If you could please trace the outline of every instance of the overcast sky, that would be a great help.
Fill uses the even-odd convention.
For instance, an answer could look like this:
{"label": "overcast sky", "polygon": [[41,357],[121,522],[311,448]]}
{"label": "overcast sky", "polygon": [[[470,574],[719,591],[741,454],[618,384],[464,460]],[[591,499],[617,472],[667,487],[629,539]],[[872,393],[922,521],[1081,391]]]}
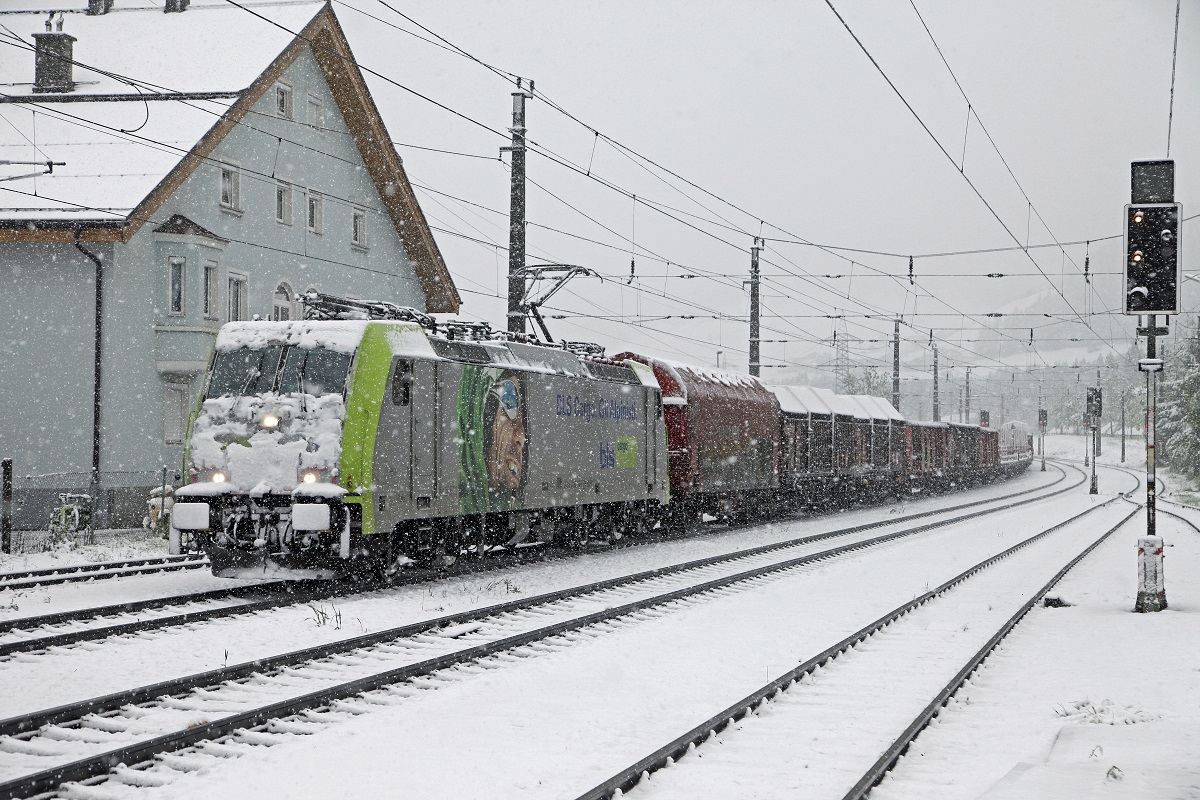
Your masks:
{"label": "overcast sky", "polygon": [[[823,315],[845,313],[848,334],[866,340],[890,337],[892,324],[862,316],[904,314],[905,361],[917,369],[926,362],[930,328],[945,358],[961,363],[1035,365],[1131,342],[1126,319],[1104,313],[1119,305],[1119,228],[1129,193],[1129,161],[1166,158],[1175,2],[943,2],[832,2],[871,59],[825,2],[429,2],[394,2],[393,7],[491,66],[535,80],[538,91],[586,124],[576,123],[541,98],[527,102],[529,138],[595,179],[531,152],[528,169],[528,260],[587,265],[609,279],[579,279],[551,301],[552,333],[702,363],[747,368],[749,248],[756,233],[765,237],[763,339],[764,364],[827,364],[835,322]],[[464,313],[503,326],[509,175],[498,150],[510,124],[512,83],[470,60],[397,29],[428,35],[377,0],[334,2],[361,63],[475,121],[468,121],[382,79],[367,77],[394,140],[483,158],[400,148],[413,182],[502,213],[494,213],[419,189],[424,209],[435,227],[497,244],[496,248],[439,231],[436,235],[465,300]],[[1180,25],[1171,149],[1184,215],[1200,210],[1189,199],[1200,178],[1196,149],[1200,118],[1200,8],[1184,2]],[[928,254],[1089,239],[1095,290],[1087,294],[1082,277],[1086,246],[932,258]],[[592,128],[713,194],[707,195],[594,136]],[[907,258],[819,249],[779,239],[916,256],[910,285]],[[884,357],[882,342],[855,345],[860,362]],[[1056,319],[1010,316],[1016,310],[1056,315]]]}
{"label": "overcast sky", "polygon": [[[334,4],[464,300],[463,315],[504,328],[510,172],[500,149],[508,143],[515,75],[537,83],[528,104],[528,262],[583,265],[605,278],[577,278],[543,308],[555,338],[599,341],[613,352],[630,348],[701,364],[747,369],[750,248],[762,236],[763,377],[830,384],[835,330],[857,363],[889,366],[892,317],[901,317],[905,377],[929,375],[931,343],[938,343],[945,367],[1033,368],[1126,349],[1133,340],[1131,322],[1119,314],[1122,206],[1129,201],[1129,162],[1167,157],[1176,3],[1172,0],[1094,0],[1067,2],[928,0],[808,0],[730,3],[689,0],[565,3],[554,0],[334,0]],[[1187,215],[1200,213],[1192,188],[1200,181],[1200,7],[1192,0],[1181,10],[1170,155],[1177,162],[1176,193]],[[1195,265],[1195,220],[1184,225],[1185,267]],[[1184,309],[1200,311],[1188,282]],[[269,24],[246,13],[246,32]],[[158,5],[162,0],[116,0],[123,5]]]}

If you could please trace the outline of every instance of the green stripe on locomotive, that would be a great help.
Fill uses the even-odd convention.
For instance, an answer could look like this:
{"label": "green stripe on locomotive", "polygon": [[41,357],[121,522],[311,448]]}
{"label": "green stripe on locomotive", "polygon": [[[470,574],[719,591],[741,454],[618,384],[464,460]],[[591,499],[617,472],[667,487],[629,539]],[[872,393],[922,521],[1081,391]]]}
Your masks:
{"label": "green stripe on locomotive", "polygon": [[373,471],[380,413],[394,355],[392,334],[399,332],[424,335],[419,326],[405,323],[374,322],[368,324],[356,355],[346,403],[346,415],[343,427],[341,456],[339,473],[341,486],[359,496],[347,496],[344,502],[360,504],[362,515],[362,534],[375,534],[374,476]]}

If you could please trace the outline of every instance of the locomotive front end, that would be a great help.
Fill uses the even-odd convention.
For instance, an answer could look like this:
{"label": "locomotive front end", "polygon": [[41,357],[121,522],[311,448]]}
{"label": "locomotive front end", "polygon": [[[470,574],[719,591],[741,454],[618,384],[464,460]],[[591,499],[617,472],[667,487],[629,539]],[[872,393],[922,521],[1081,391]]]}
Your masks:
{"label": "locomotive front end", "polygon": [[185,459],[189,483],[177,490],[171,530],[171,552],[203,551],[209,556],[215,576],[332,579],[341,575],[350,556],[352,528],[358,507],[347,501],[348,490],[339,484],[348,386],[354,357],[367,323],[354,321],[322,322],[232,322],[221,329],[200,401],[191,425]]}

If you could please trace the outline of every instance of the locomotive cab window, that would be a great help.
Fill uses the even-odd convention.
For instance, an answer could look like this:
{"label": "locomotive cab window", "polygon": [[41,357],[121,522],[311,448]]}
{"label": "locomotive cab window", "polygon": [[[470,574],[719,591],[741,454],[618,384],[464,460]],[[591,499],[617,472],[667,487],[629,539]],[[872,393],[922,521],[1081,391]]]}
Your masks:
{"label": "locomotive cab window", "polygon": [[413,378],[413,361],[405,359],[398,359],[394,369],[392,388],[392,401],[394,405],[409,406],[411,399],[411,389]]}
{"label": "locomotive cab window", "polygon": [[328,394],[344,394],[352,354],[321,348],[310,348],[290,347],[286,353],[279,389],[279,394],[301,393],[318,397]]}
{"label": "locomotive cab window", "polygon": [[277,345],[259,349],[244,348],[228,351],[217,351],[209,376],[206,398],[213,398],[225,396],[251,396],[265,393],[272,390],[283,349]]}

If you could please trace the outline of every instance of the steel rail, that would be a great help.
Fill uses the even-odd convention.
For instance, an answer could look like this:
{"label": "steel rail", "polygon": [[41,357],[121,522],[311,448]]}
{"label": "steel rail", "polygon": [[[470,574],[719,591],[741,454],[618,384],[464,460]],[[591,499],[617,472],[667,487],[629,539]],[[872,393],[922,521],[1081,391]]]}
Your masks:
{"label": "steel rail", "polygon": [[904,754],[919,735],[939,714],[941,710],[982,664],[998,645],[1043,597],[1073,568],[1137,514],[1144,506],[1140,504],[1133,511],[1072,559],[1010,617],[991,638],[951,680],[885,751],[843,798],[843,800],[861,800],[878,784]]}
{"label": "steel rail", "polygon": [[222,600],[274,589],[284,589],[289,582],[281,581],[189,593],[96,607],[57,612],[47,614],[0,620],[0,634],[15,630],[31,630],[40,627],[70,622],[95,619],[182,604],[212,600]]}
{"label": "steel rail", "polygon": [[[1168,498],[1164,496],[1167,487],[1165,481],[1160,477],[1156,476],[1156,483],[1162,489],[1157,496],[1157,501],[1171,504],[1189,510],[1200,512],[1200,507]],[[1141,481],[1145,473],[1144,470],[1113,464],[1103,463],[1098,466],[1105,468],[1109,468],[1129,474]],[[1159,509],[1163,513],[1181,520],[1200,533],[1200,527],[1178,514]],[[1083,463],[1080,459],[1052,458],[1054,460],[1074,464]]]}
{"label": "steel rail", "polygon": [[[888,524],[898,524],[906,520],[891,520],[880,523],[870,523],[712,556],[490,606],[472,611],[462,612],[318,646],[154,684],[0,721],[0,735],[15,735],[50,724],[72,719],[82,713],[100,713],[168,694],[174,694],[263,671],[363,648],[394,639],[405,638],[485,618],[669,575],[812,543]],[[1082,485],[1086,478],[1081,471],[1081,481],[1049,494],[911,528],[816,554],[840,554],[855,546],[870,546],[1055,496]]]}
{"label": "steel rail", "polygon": [[[851,649],[856,645],[922,605],[935,599],[980,571],[1089,514],[1106,507],[1119,498],[1115,497],[1103,503],[1090,508],[974,565],[948,581],[888,613],[733,704],[647,756],[618,772],[607,780],[578,796],[577,800],[603,800],[633,789],[644,777],[668,766],[713,735],[740,720],[769,700],[794,685],[804,677]],[[1073,561],[1072,565],[1136,514],[1136,509]],[[1053,586],[1052,581],[1041,593]]]}
{"label": "steel rail", "polygon": [[[388,582],[373,582],[349,586],[334,584],[327,590],[313,590],[300,594],[191,612],[1,643],[0,658],[23,653],[187,624],[255,613],[275,608],[425,582],[431,579],[428,571],[422,571]],[[281,581],[249,587],[239,587],[125,604],[10,620],[0,622],[0,633],[15,629],[33,629],[41,626],[98,618],[192,602],[227,599],[231,592],[250,594],[270,588],[280,588],[288,582]],[[761,547],[767,549],[785,547],[836,537],[1006,500],[1049,489],[1066,480],[1066,473],[1060,471],[1060,475],[1050,483],[989,499],[973,501],[950,507],[908,514],[900,518],[875,521]],[[438,579],[500,569],[523,561],[518,552],[515,558],[491,558],[480,568],[481,562],[467,559],[463,568],[436,574]],[[691,538],[708,532],[692,532],[675,536],[640,539],[633,543],[618,546],[634,546]],[[537,551],[543,559],[572,557],[579,554],[575,549]],[[754,548],[712,558],[731,558],[757,554],[766,550]],[[726,530],[739,530],[763,524],[761,519],[729,526]],[[1069,490],[1078,484],[1043,495],[1049,497]]]}
{"label": "steel rail", "polygon": [[[1180,514],[1162,509],[1157,509],[1158,512],[1179,520],[1190,527],[1199,534],[1200,532],[1200,526]],[[1187,508],[1199,511],[1197,508],[1189,505],[1175,503]]]}
{"label": "steel rail", "polygon": [[75,582],[80,582],[133,575],[201,568],[210,564],[205,556],[181,555],[147,558],[130,559],[112,562],[88,563],[42,569],[0,573],[0,590],[7,588],[29,588]]}
{"label": "steel rail", "polygon": [[[481,658],[547,638],[775,573],[836,557],[907,536],[1044,499],[1054,495],[1045,495],[938,521],[758,567],[678,589],[347,682],[179,731],[128,745],[0,784],[0,798],[14,798],[51,791],[64,782],[88,780],[104,774],[119,764],[140,765],[159,753],[177,750],[200,741],[218,738],[240,729],[251,728],[272,720]],[[508,602],[258,660],[38,712],[0,722],[0,734],[14,735],[50,724],[60,723],[179,693],[362,648],[554,602],[731,559],[727,554]],[[781,547],[771,545],[739,552],[738,557]],[[1058,492],[1078,487],[1086,478],[1079,482]],[[1082,513],[1089,513],[1103,506],[1096,506]]]}

